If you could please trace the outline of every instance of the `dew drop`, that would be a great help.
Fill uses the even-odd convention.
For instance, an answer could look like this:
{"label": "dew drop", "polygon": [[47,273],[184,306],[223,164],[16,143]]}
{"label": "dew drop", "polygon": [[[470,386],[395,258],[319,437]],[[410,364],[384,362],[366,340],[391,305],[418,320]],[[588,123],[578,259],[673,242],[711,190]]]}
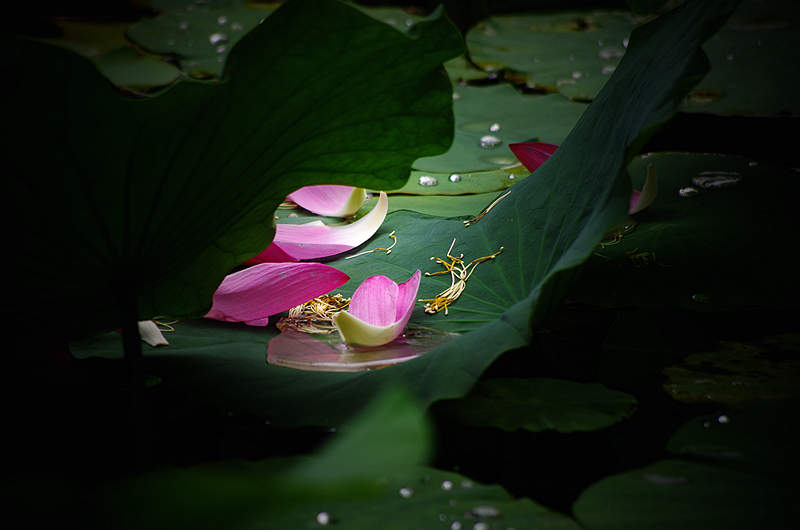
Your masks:
{"label": "dew drop", "polygon": [[721,424],[725,424],[729,423],[730,420],[728,416],[723,414],[723,415],[718,416],[717,421]]}
{"label": "dew drop", "polygon": [[629,40],[630,39],[626,38],[622,40],[622,44],[624,48],[627,48],[629,44]]}
{"label": "dew drop", "polygon": [[643,476],[645,480],[651,483],[659,485],[670,485],[685,484],[689,482],[688,478],[682,476],[666,475],[654,473],[645,473]]}
{"label": "dew drop", "polygon": [[452,99],[455,101],[460,99],[461,97],[459,93],[454,92],[452,95]]}
{"label": "dew drop", "polygon": [[224,45],[221,45],[216,48],[216,52],[219,53],[224,53],[227,49],[228,48]]}
{"label": "dew drop", "polygon": [[228,42],[228,36],[222,33],[214,33],[209,36],[209,42],[213,45],[215,45],[222,42]]}
{"label": "dew drop", "polygon": [[705,189],[714,188],[722,188],[731,186],[736,184],[741,180],[741,176],[738,172],[732,171],[704,171],[692,179],[692,181],[695,185]]}
{"label": "dew drop", "polygon": [[514,174],[508,174],[507,177],[509,180],[515,180],[515,178],[516,178]]}
{"label": "dew drop", "polygon": [[449,176],[449,181],[453,183],[456,183],[461,181],[461,175],[454,173]]}
{"label": "dew drop", "polygon": [[624,50],[616,47],[605,47],[598,51],[598,57],[605,60],[609,60],[618,59],[624,56],[625,52]]}
{"label": "dew drop", "polygon": [[321,525],[328,525],[331,521],[331,519],[330,515],[326,512],[323,511],[316,514],[316,522]]}
{"label": "dew drop", "polygon": [[748,164],[749,167],[754,167],[758,166],[758,162],[756,161],[749,161]]}
{"label": "dew drop", "polygon": [[406,19],[405,21],[405,25],[408,27],[410,27],[414,25],[414,21],[411,19]]}
{"label": "dew drop", "polygon": [[698,194],[699,192],[696,188],[692,187],[683,187],[678,190],[678,195],[681,197],[690,197]]}
{"label": "dew drop", "polygon": [[496,132],[500,131],[501,128],[500,124],[495,122],[496,123],[492,123],[489,127],[489,131],[492,132]]}
{"label": "dew drop", "polygon": [[446,491],[452,490],[453,486],[453,482],[449,480],[444,480],[441,484],[441,488]]}
{"label": "dew drop", "polygon": [[299,215],[295,212],[293,212],[288,214],[288,217],[293,218],[297,218],[298,216]]}
{"label": "dew drop", "polygon": [[478,522],[473,525],[473,530],[489,530],[489,526],[486,523],[482,522]]}
{"label": "dew drop", "polygon": [[580,79],[583,75],[582,73],[578,71],[574,71],[572,74],[572,78],[575,79]]}
{"label": "dew drop", "polygon": [[240,31],[243,30],[243,25],[235,22],[231,24],[231,29],[236,31]]}
{"label": "dew drop", "polygon": [[601,70],[601,74],[606,75],[610,75],[616,70],[616,66],[606,65]]}
{"label": "dew drop", "polygon": [[485,149],[492,149],[498,147],[502,142],[502,140],[492,135],[485,135],[480,138],[480,146]]}
{"label": "dew drop", "polygon": [[217,22],[219,25],[223,25],[227,24],[228,20],[228,19],[226,16],[222,15],[217,18]]}
{"label": "dew drop", "polygon": [[471,513],[476,517],[491,518],[495,518],[500,517],[501,513],[498,509],[492,506],[482,505],[472,508]]}
{"label": "dew drop", "polygon": [[450,530],[461,530],[462,528],[462,524],[458,521],[453,521],[450,526]]}
{"label": "dew drop", "polygon": [[409,498],[413,496],[414,495],[414,491],[410,488],[406,487],[403,487],[398,490],[399,495],[404,498]]}
{"label": "dew drop", "polygon": [[187,30],[189,27],[190,26],[188,22],[181,22],[178,27],[179,27],[180,30]]}
{"label": "dew drop", "polygon": [[424,175],[425,176],[420,176],[418,180],[418,184],[421,186],[436,186],[438,183],[438,179],[432,176]]}

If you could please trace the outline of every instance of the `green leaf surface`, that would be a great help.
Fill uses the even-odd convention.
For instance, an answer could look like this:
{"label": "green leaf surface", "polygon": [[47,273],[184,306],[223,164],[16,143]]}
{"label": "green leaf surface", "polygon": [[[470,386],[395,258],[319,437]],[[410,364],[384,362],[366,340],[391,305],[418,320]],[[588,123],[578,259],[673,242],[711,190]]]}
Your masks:
{"label": "green leaf surface", "polygon": [[732,16],[728,24],[703,47],[713,65],[709,75],[700,82],[683,104],[684,111],[739,115],[792,114],[797,115],[800,111],[800,105],[795,88],[800,81],[800,71],[795,65],[800,64],[800,33],[796,30],[800,20],[800,9],[797,3],[790,0],[772,0],[764,1],[746,0]]}
{"label": "green leaf surface", "polygon": [[797,334],[784,334],[775,336],[769,336],[757,341],[720,341],[715,350],[690,354],[680,363],[666,367],[663,371],[666,380],[662,386],[674,399],[686,403],[735,403],[755,399],[777,399],[800,395],[800,359],[795,352],[800,339]]}
{"label": "green leaf surface", "polygon": [[[690,153],[652,153],[636,159],[629,167],[635,187],[640,187],[646,172],[646,165],[653,163],[659,182],[659,193],[654,203],[646,210],[634,216],[638,222],[634,231],[624,236],[618,244],[597,248],[571,295],[575,299],[604,306],[675,307],[704,311],[760,306],[792,307],[800,290],[793,264],[779,249],[794,237],[794,202],[800,191],[800,185],[795,172],[786,168],[734,156]],[[720,172],[741,180],[727,187],[705,189],[693,183],[694,179]]]}
{"label": "green leaf surface", "polygon": [[636,406],[636,398],[625,393],[609,389],[599,384],[587,384],[558,379],[542,378],[525,379],[503,378],[494,378],[481,381],[474,387],[468,396],[458,400],[446,400],[437,404],[437,411],[456,421],[467,425],[493,427],[509,431],[522,429],[534,432],[552,430],[565,433],[601,429],[617,422],[632,414]]}
{"label": "green leaf surface", "polygon": [[[557,95],[523,95],[507,84],[486,87],[458,86],[453,89],[453,105],[456,123],[455,138],[452,146],[446,153],[433,157],[422,158],[414,162],[413,169],[425,172],[456,173],[493,170],[519,162],[508,147],[510,143],[533,140],[561,144],[586,108],[584,104],[577,104]],[[489,136],[499,139],[501,143],[483,148],[481,138]]]}
{"label": "green leaf surface", "polygon": [[662,460],[645,467],[603,479],[583,492],[574,505],[574,513],[581,525],[588,530],[639,530],[645,528],[658,528],[662,530],[728,530],[757,528],[788,529],[796,526],[797,511],[792,490],[787,484],[775,483],[770,477],[680,460]]}
{"label": "green leaf surface", "polygon": [[181,72],[173,66],[164,61],[148,56],[139,54],[131,48],[125,47],[111,52],[97,58],[94,61],[98,69],[116,86],[137,92],[144,92],[169,85],[179,79]]}
{"label": "green leaf surface", "polygon": [[576,100],[590,100],[597,96],[624,54],[628,37],[634,26],[632,16],[625,11],[596,10],[592,11],[564,11],[556,13],[508,15],[493,16],[479,23],[467,33],[466,41],[473,59],[477,64],[501,65],[524,74],[530,87],[559,92],[569,98]]}
{"label": "green leaf surface", "polygon": [[137,45],[150,52],[175,58],[181,70],[189,76],[202,79],[222,77],[228,55],[237,42],[273,12],[274,5],[245,4],[237,1],[181,5],[165,5],[163,12],[152,18],[141,20],[129,28],[127,35]]}
{"label": "green leaf surface", "polygon": [[668,442],[667,449],[674,454],[689,458],[700,458],[723,465],[732,466],[745,470],[769,473],[787,473],[799,470],[800,462],[796,450],[800,437],[800,429],[792,419],[796,413],[798,402],[796,398],[779,401],[769,400],[756,400],[726,409],[715,414],[698,417],[686,423],[675,432]]}
{"label": "green leaf surface", "polygon": [[[46,304],[52,312],[75,319],[68,327],[116,325],[116,301],[111,293],[138,292],[139,314],[148,318],[155,314],[202,314],[210,304],[211,294],[227,271],[265,248],[272,237],[273,210],[285,195],[303,184],[342,183],[394,189],[406,181],[410,165],[418,156],[445,151],[450,142],[452,125],[450,82],[439,65],[462,50],[460,35],[446,18],[438,17],[417,26],[417,35],[411,38],[336,1],[314,3],[318,17],[309,25],[306,1],[291,1],[239,42],[228,58],[228,81],[218,84],[179,83],[158,97],[134,100],[119,96],[86,60],[59,49],[16,39],[6,43],[14,52],[8,71],[14,82],[4,110],[15,135],[5,146],[15,165],[7,192],[16,198],[14,207],[4,211],[6,226],[24,226],[7,241],[24,267],[11,295],[19,312]],[[59,267],[47,260],[57,255]]]}

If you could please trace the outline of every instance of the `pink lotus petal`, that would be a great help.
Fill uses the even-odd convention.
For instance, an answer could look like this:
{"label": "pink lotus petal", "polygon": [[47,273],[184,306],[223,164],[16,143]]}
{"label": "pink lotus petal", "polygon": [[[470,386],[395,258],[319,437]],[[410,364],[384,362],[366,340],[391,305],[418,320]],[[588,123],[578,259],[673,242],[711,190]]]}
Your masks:
{"label": "pink lotus petal", "polygon": [[297,259],[288,254],[273,242],[263,251],[243,264],[249,266],[262,263],[294,262],[298,261]]}
{"label": "pink lotus petal", "polygon": [[366,199],[366,191],[362,188],[339,185],[317,185],[303,187],[286,197],[293,201],[303,208],[319,215],[337,217],[349,217],[356,213]]}
{"label": "pink lotus petal", "polygon": [[646,178],[641,192],[634,189],[631,194],[629,205],[629,214],[631,215],[643,210],[652,204],[657,196],[658,184],[654,166],[650,163],[647,168]]}
{"label": "pink lotus petal", "polygon": [[522,164],[531,172],[535,171],[540,166],[553,154],[558,147],[557,145],[540,142],[522,142],[509,144],[509,147]]}
{"label": "pink lotus petal", "polygon": [[264,326],[268,323],[268,316],[281,312],[328,292],[345,283],[349,278],[346,274],[330,266],[318,263],[262,263],[227,276],[214,293],[212,307],[205,318],[233,322],[244,322],[249,325]]}
{"label": "pink lotus petal", "polygon": [[418,269],[407,281],[399,285],[387,277],[378,275],[367,278],[354,292],[348,311],[342,311],[333,316],[333,321],[345,343],[365,346],[377,346],[389,343],[398,337],[404,330],[412,314],[419,287],[421,274]]}

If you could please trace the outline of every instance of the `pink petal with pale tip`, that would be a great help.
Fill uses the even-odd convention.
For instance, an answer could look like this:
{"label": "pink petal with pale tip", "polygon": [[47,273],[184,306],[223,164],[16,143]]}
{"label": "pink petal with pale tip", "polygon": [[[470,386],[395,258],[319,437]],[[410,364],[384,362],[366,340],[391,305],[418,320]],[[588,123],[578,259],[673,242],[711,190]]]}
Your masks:
{"label": "pink petal with pale tip", "polygon": [[647,169],[646,178],[641,192],[634,189],[631,195],[629,205],[629,214],[631,215],[639,212],[650,206],[654,201],[657,195],[658,187],[658,182],[654,167],[651,163]]}
{"label": "pink petal with pale tip", "polygon": [[522,164],[531,172],[535,171],[540,166],[553,154],[558,147],[558,145],[541,142],[522,142],[510,144],[509,147]]}
{"label": "pink petal with pale tip", "polygon": [[416,301],[420,283],[421,273],[419,268],[407,281],[398,285],[398,291],[395,320],[401,329],[404,329],[410,319]]}
{"label": "pink petal with pale tip", "polygon": [[349,217],[356,213],[366,199],[366,193],[364,189],[350,186],[336,185],[317,185],[303,187],[286,197],[293,201],[303,208],[319,215],[337,217]]}
{"label": "pink petal with pale tip", "polygon": [[233,322],[244,322],[249,325],[264,326],[268,323],[268,316],[284,311],[330,291],[343,284],[349,279],[348,275],[330,266],[318,263],[263,263],[226,276],[214,294],[212,306],[205,318]]}
{"label": "pink petal with pale tip", "polygon": [[366,215],[353,223],[339,226],[329,226],[319,221],[296,225],[283,223],[276,226],[276,233],[273,244],[279,247],[285,253],[298,260],[311,259],[330,256],[344,252],[360,245],[372,237],[382,224],[388,211],[388,198],[385,192],[381,192],[374,208]]}

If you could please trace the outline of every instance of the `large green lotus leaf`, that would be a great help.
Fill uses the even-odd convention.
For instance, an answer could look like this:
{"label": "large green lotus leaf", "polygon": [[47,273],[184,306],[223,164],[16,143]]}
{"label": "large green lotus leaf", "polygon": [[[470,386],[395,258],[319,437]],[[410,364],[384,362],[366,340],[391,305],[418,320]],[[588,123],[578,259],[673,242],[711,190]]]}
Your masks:
{"label": "large green lotus leaf", "polygon": [[755,341],[719,341],[715,350],[694,353],[686,357],[682,362],[666,367],[663,371],[666,380],[662,386],[676,400],[687,403],[735,403],[755,399],[776,399],[800,395],[800,358],[788,352],[796,351],[800,338],[797,334],[783,334],[768,337]]}
{"label": "large green lotus leaf", "polygon": [[[533,96],[523,95],[507,84],[486,87],[456,86],[453,94],[456,125],[455,141],[449,151],[439,156],[422,158],[414,162],[413,169],[424,172],[453,173],[493,170],[519,162],[509,149],[507,144],[535,139],[560,145],[586,108],[584,104],[576,104],[556,94]],[[486,136],[496,137],[501,143],[490,143],[484,148],[480,139]]]}
{"label": "large green lotus leaf", "polygon": [[569,98],[577,100],[590,100],[596,97],[625,53],[629,35],[634,26],[630,13],[612,10],[566,11],[555,13],[493,16],[479,23],[467,33],[466,40],[473,60],[480,65],[504,66],[527,75],[528,86],[549,91],[558,91]]}
{"label": "large green lotus leaf", "polygon": [[657,528],[661,530],[743,530],[755,528],[786,529],[795,528],[798,516],[793,488],[775,481],[772,477],[680,460],[662,460],[646,467],[605,478],[584,491],[574,505],[573,511],[580,524],[588,530],[638,530],[646,528]]}
{"label": "large green lotus leaf", "polygon": [[721,410],[715,414],[698,417],[681,426],[668,441],[667,449],[677,455],[707,459],[725,465],[734,465],[742,469],[771,473],[785,473],[797,469],[800,464],[796,449],[800,440],[800,431],[796,422],[789,420],[796,415],[798,403],[796,399],[778,401],[770,400],[757,400]]}
{"label": "large green lotus leaf", "polygon": [[231,268],[264,249],[271,239],[274,209],[286,194],[303,184],[342,183],[393,189],[405,182],[412,160],[447,149],[452,136],[451,87],[440,63],[461,51],[461,37],[449,21],[441,16],[419,25],[415,38],[409,37],[338,2],[313,3],[319,18],[310,26],[305,1],[288,3],[242,40],[230,54],[226,82],[218,84],[179,83],[158,97],[142,99],[123,98],[85,60],[63,50],[21,40],[7,43],[15,52],[7,70],[14,82],[4,113],[15,134],[4,144],[14,165],[6,191],[15,204],[4,210],[8,244],[21,266],[10,295],[19,314],[45,306],[51,313],[93,325],[116,324],[115,295],[133,297],[138,291],[140,315],[201,313],[208,308],[213,290]]}
{"label": "large green lotus leaf", "polygon": [[796,67],[800,62],[800,33],[796,30],[800,20],[800,9],[797,3],[790,0],[775,0],[761,1],[747,0],[737,9],[726,26],[705,44],[704,48],[713,66],[709,75],[700,82],[683,105],[684,111],[724,114],[753,114],[757,115],[789,113],[800,114],[800,105],[794,88],[800,80],[800,70]]}
{"label": "large green lotus leaf", "polygon": [[600,429],[613,424],[632,414],[636,406],[636,399],[629,394],[609,389],[599,384],[588,384],[549,378],[518,379],[510,378],[494,378],[479,382],[466,397],[458,400],[445,400],[437,404],[437,411],[455,420],[467,425],[493,427],[509,431],[522,429],[535,432],[549,430],[567,433]]}
{"label": "large green lotus leaf", "polygon": [[136,44],[149,52],[172,57],[187,75],[197,78],[218,78],[222,77],[227,57],[233,46],[275,10],[275,5],[253,4],[246,4],[236,1],[162,6],[163,12],[152,18],[142,19],[128,29],[127,35]]}
{"label": "large green lotus leaf", "polygon": [[[368,397],[390,381],[403,380],[425,404],[466,393],[489,364],[501,353],[527,344],[532,324],[537,324],[563,292],[571,271],[589,256],[608,228],[624,217],[631,186],[625,170],[628,148],[642,130],[667,119],[702,65],[698,46],[722,21],[734,2],[721,1],[711,4],[691,3],[636,31],[625,60],[556,154],[531,177],[522,182],[481,221],[466,229],[462,222],[399,211],[388,216],[381,230],[364,248],[385,247],[387,234],[395,229],[399,244],[391,254],[375,253],[332,263],[353,277],[342,291],[351,293],[366,276],[383,273],[396,281],[405,281],[418,267],[430,272],[439,269],[429,256],[443,256],[455,236],[458,240],[454,251],[470,259],[495,252],[503,244],[506,250],[494,260],[480,265],[449,314],[427,315],[418,304],[411,323],[464,333],[420,358],[380,370],[360,373],[309,373],[263,365],[269,332],[250,331],[238,326],[196,324],[203,346],[188,346],[186,350],[165,348],[159,370],[149,369],[156,375],[177,379],[185,376],[207,391],[216,385],[234,397],[233,402],[256,410],[261,416],[297,424],[331,425],[349,416]],[[424,278],[419,294],[429,298],[451,283],[440,277]],[[110,348],[100,345],[84,353],[107,352]],[[654,64],[652,56],[672,58]],[[179,346],[180,331],[171,340]]]}
{"label": "large green lotus leaf", "polygon": [[[655,153],[638,158],[630,166],[635,186],[640,186],[646,172],[646,165],[653,163],[659,182],[659,195],[648,209],[635,216],[638,221],[635,229],[615,245],[596,248],[571,296],[582,301],[607,306],[677,307],[698,310],[721,310],[759,305],[792,306],[800,289],[792,260],[787,259],[779,249],[794,235],[794,202],[800,190],[796,173],[786,168],[728,155],[679,153]],[[726,187],[705,189],[693,183],[693,179],[707,177],[720,172],[722,177],[740,178],[739,182]]]}

